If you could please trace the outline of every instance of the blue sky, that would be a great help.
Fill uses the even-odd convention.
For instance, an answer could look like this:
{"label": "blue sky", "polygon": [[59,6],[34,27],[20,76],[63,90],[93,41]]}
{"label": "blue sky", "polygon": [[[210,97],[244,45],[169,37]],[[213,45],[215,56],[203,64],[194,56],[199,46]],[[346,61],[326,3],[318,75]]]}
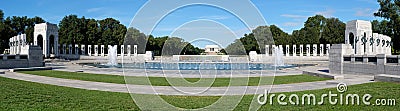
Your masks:
{"label": "blue sky", "polygon": [[[74,14],[88,18],[102,19],[110,17],[120,20],[123,25],[135,27],[142,30],[148,21],[162,15],[157,15],[151,11],[158,12],[164,5],[170,5],[163,0],[159,0],[147,14],[134,23],[131,24],[133,18],[142,6],[146,4],[147,0],[5,0],[1,2],[0,9],[4,10],[5,16],[29,16],[27,17],[39,16],[52,23],[59,23],[62,18],[67,15]],[[167,15],[155,26],[151,34],[157,36],[178,36],[183,38],[187,41],[197,42],[210,40],[217,44],[225,46],[232,42],[235,38],[240,38],[243,34],[251,32],[248,28],[253,28],[257,26],[247,26],[236,16],[223,9],[209,6],[199,5],[194,5],[175,10]],[[294,30],[300,29],[308,17],[318,14],[324,15],[326,17],[335,17],[345,22],[356,19],[367,20],[381,19],[371,15],[378,10],[379,6],[376,0],[250,0],[259,11],[265,20],[267,25],[276,25],[286,32],[290,33]],[[241,8],[241,4],[236,4],[232,2],[226,4]],[[205,43],[196,45],[204,47]],[[249,9],[244,11],[250,12],[253,10]],[[196,39],[203,38],[199,40]]]}

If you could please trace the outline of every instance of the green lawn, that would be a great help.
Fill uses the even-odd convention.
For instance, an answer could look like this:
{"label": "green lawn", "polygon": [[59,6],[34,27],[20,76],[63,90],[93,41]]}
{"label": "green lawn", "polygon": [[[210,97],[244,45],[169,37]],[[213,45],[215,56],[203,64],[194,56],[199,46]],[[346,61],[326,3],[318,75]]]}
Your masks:
{"label": "green lawn", "polygon": [[[92,91],[88,90],[64,87],[29,82],[11,79],[0,77],[0,109],[3,110],[76,110],[139,110],[132,100],[129,94],[125,93],[120,93],[97,91]],[[371,101],[373,101],[378,98],[387,98],[396,99],[396,106],[369,106],[363,105],[359,106],[351,105],[329,105],[327,104],[315,106],[309,105],[296,105],[298,106],[290,105],[285,106],[279,105],[266,105],[260,108],[260,110],[350,110],[384,110],[386,111],[399,109],[400,91],[400,84],[396,83],[379,82],[349,86],[347,92],[343,93],[361,94],[370,93],[373,97]],[[202,97],[194,96],[162,96],[163,99],[175,106],[186,108],[197,108],[209,105],[221,97],[215,96],[206,96]],[[247,110],[252,100],[253,96],[251,95],[246,95],[235,109],[236,110]],[[330,91],[337,93],[335,88],[328,89],[285,93],[281,94],[299,94],[311,93],[317,95],[317,96]]]}
{"label": "green lawn", "polygon": [[[238,81],[240,82],[235,82],[230,85],[233,86],[247,86],[245,85],[251,86],[264,85],[271,84],[272,80],[274,80],[274,84],[284,84],[295,83],[306,82],[319,81],[328,80],[330,79],[318,77],[306,75],[291,75],[287,76],[276,76],[275,78],[271,77],[253,77],[247,78],[243,77],[233,78],[216,78],[215,80],[211,78],[202,79],[198,78],[187,78],[183,79],[177,78],[168,78],[169,83],[166,78],[162,77],[126,77],[127,83],[131,84],[144,85],[150,85],[147,81],[150,80],[152,86],[171,86],[171,81],[178,81],[173,86],[191,86],[195,87],[208,86],[210,85],[206,83],[213,83],[212,86],[216,87],[229,86],[230,81]],[[72,79],[89,81],[104,82],[111,83],[126,84],[124,76],[113,75],[97,74],[80,73],[74,72],[69,72],[49,70],[42,70],[40,71],[20,71],[20,73],[31,74],[43,76],[54,77],[59,78]],[[203,81],[205,82],[200,82],[196,84],[189,84],[185,81],[192,83],[199,81]],[[260,79],[266,82],[259,83]],[[247,81],[248,78],[248,83],[241,81]]]}

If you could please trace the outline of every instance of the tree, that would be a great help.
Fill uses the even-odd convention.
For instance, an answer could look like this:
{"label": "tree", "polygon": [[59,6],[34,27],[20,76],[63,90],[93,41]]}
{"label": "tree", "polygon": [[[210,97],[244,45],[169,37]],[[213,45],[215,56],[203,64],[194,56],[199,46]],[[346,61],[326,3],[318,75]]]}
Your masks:
{"label": "tree", "polygon": [[[392,37],[393,49],[394,47],[395,53],[400,50],[400,15],[399,17],[400,9],[400,0],[378,0],[379,6],[380,4],[380,8],[375,14],[374,12],[374,16],[381,17],[387,20],[389,20],[388,24],[391,29],[391,30],[390,34],[394,34],[390,37]],[[390,32],[385,32],[388,33]]]}
{"label": "tree", "polygon": [[[269,45],[274,44],[274,38],[272,37],[272,33],[270,27],[266,26],[259,26],[255,29],[251,31],[253,32],[249,34],[245,34],[244,37],[241,38],[236,40],[231,44],[228,45],[224,50],[227,54],[234,55],[245,55],[249,53],[251,51],[257,51],[257,53],[265,53],[265,45]],[[276,30],[275,27],[274,30]]]}
{"label": "tree", "polygon": [[132,27],[131,27],[127,29],[126,35],[124,41],[124,45],[132,45],[133,48],[133,45],[138,45],[137,49],[138,53],[145,53],[145,49],[148,48],[143,46],[146,46],[147,38],[145,34],[140,32],[139,30]]}
{"label": "tree", "polygon": [[312,17],[310,17],[308,18],[304,25],[304,28],[301,29],[303,29],[305,33],[303,37],[305,39],[304,44],[318,44],[320,43],[319,39],[320,40],[322,28],[323,28],[325,24],[325,20],[326,18],[321,15],[316,15]]}
{"label": "tree", "polygon": [[4,19],[4,13],[0,8],[0,21],[2,22]]}
{"label": "tree", "polygon": [[393,35],[393,29],[391,24],[390,26],[390,22],[386,20],[379,21],[375,20],[374,19],[371,23],[372,25],[372,29],[374,33],[378,33],[386,35],[392,37]]}
{"label": "tree", "polygon": [[323,44],[335,44],[344,43],[344,39],[345,33],[346,24],[342,22],[337,18],[328,18],[323,22],[325,23],[322,27],[322,34],[320,39],[319,40],[320,43]]}
{"label": "tree", "polygon": [[271,25],[270,27],[271,31],[275,44],[287,44],[285,45],[293,44],[291,38],[291,36],[287,33],[283,31],[278,27],[275,25]]}
{"label": "tree", "polygon": [[[103,20],[101,20],[99,21],[101,38],[100,44],[101,43],[108,45],[119,45],[123,44],[126,32],[127,32],[127,30],[125,26],[121,24],[120,23],[119,21],[112,18],[107,18]],[[143,45],[145,45],[144,43]]]}
{"label": "tree", "polygon": [[229,55],[245,55],[247,54],[245,49],[244,46],[240,40],[241,39],[236,39],[233,43],[229,44],[224,50],[225,53]]}
{"label": "tree", "polygon": [[81,27],[79,27],[80,22],[83,22],[76,16],[78,15],[69,15],[67,16],[66,16],[60,21],[59,26],[59,43],[62,44],[78,44],[81,42],[83,42],[81,38],[80,40],[80,37],[84,37],[83,33],[81,33]]}
{"label": "tree", "polygon": [[96,44],[97,40],[101,39],[100,38],[98,35],[99,31],[99,26],[97,20],[93,19],[87,19],[85,20],[86,28],[87,28],[86,31],[85,36],[86,34],[86,41],[87,39],[86,43],[89,44]]}
{"label": "tree", "polygon": [[28,20],[27,16],[21,16],[23,17],[16,16],[12,16],[10,20],[11,20],[11,24],[10,25],[14,31],[15,30],[17,33],[18,34],[24,34],[26,30],[26,26],[28,26],[29,22],[28,24]]}
{"label": "tree", "polygon": [[249,40],[253,40],[251,38],[255,38],[256,42],[254,43],[249,44],[245,44],[245,47],[250,45],[252,44],[255,45],[251,47],[249,51],[248,49],[250,48],[246,48],[246,53],[249,53],[251,51],[257,51],[259,53],[265,53],[265,45],[269,45],[274,44],[274,41],[271,30],[270,29],[268,26],[258,26],[256,29],[252,30],[252,34],[248,34],[251,35],[255,36],[253,37],[249,36],[250,38]]}
{"label": "tree", "polygon": [[175,37],[171,37],[169,38],[168,38],[165,42],[163,46],[162,53],[162,55],[175,55],[184,54],[184,49],[188,44],[187,42],[183,42],[185,41],[181,38]]}
{"label": "tree", "polygon": [[316,16],[309,17],[305,23],[304,22],[304,27],[299,30],[295,30],[293,31],[291,37],[285,40],[291,41],[292,44],[331,44],[344,43],[344,39],[345,33],[344,35],[346,24],[341,21],[337,18],[326,18],[321,15],[314,15]]}
{"label": "tree", "polygon": [[5,48],[7,48],[9,44],[8,45],[9,39],[10,34],[9,36],[10,32],[11,34],[10,30],[11,32],[11,27],[8,26],[10,25],[5,24],[4,21],[4,14],[2,10],[0,10],[0,53],[2,53],[3,52]]}
{"label": "tree", "polygon": [[186,45],[181,53],[182,56],[182,54],[185,55],[198,55],[204,52],[204,49],[201,49],[197,47],[194,47],[192,44],[188,43],[186,44],[188,45]]}

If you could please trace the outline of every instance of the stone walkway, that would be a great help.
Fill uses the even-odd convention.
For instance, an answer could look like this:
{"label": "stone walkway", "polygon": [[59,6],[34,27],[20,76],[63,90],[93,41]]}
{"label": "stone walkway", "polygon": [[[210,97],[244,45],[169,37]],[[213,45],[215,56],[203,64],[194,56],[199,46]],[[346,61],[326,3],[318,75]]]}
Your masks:
{"label": "stone walkway", "polygon": [[139,94],[149,94],[172,95],[177,95],[210,96],[232,95],[255,94],[263,94],[265,89],[270,89],[270,92],[274,93],[281,92],[288,92],[309,90],[313,90],[329,88],[335,88],[337,84],[341,82],[345,83],[349,85],[361,84],[371,82],[370,80],[373,80],[373,76],[357,75],[345,75],[345,78],[340,80],[332,80],[312,82],[308,82],[289,84],[274,85],[254,86],[242,86],[220,87],[183,87],[161,86],[135,85],[118,84],[86,81],[66,79],[57,78],[41,76],[27,74],[23,74],[12,72],[6,72],[6,74],[0,74],[0,76],[14,79],[27,81],[46,84],[61,86],[76,88],[92,90],[106,91],[115,92],[119,92]]}

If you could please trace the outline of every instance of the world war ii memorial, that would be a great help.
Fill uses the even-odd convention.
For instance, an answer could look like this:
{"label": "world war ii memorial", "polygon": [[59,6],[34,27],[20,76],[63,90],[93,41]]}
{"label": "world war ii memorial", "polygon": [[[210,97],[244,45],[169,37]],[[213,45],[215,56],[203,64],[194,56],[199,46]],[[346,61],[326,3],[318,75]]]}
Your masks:
{"label": "world war ii memorial", "polygon": [[[377,9],[377,12],[366,12],[362,9],[356,11],[356,15],[344,14],[351,11],[337,12],[328,9],[323,13],[319,11],[306,16],[289,14],[274,15],[269,8],[274,7],[274,13],[300,9],[294,7],[278,9],[275,4],[279,3],[267,1],[160,1],[150,0],[148,1],[100,1],[93,6],[106,4],[110,5],[87,9],[90,5],[81,6],[78,2],[65,3],[58,0],[67,11],[58,18],[40,14],[34,10],[22,16],[17,16],[21,11],[12,10],[11,5],[23,1],[8,1],[10,6],[0,7],[0,32],[1,36],[0,73],[0,109],[5,110],[397,110],[399,102],[400,65],[398,23],[392,16],[400,16],[397,12],[400,8],[393,0],[368,2],[360,1],[354,2]],[[326,5],[340,9],[337,1],[325,2],[314,2],[312,6]],[[293,22],[282,23],[271,15],[287,20],[301,21],[304,26],[299,26]],[[52,13],[61,11],[60,7],[38,8]],[[46,3],[37,3],[29,0],[35,5],[25,7],[38,7]],[[128,19],[119,16],[126,14],[135,14]],[[86,11],[76,11],[71,7],[79,7]],[[103,18],[96,16],[100,13],[104,13]],[[129,6],[138,7],[132,11]],[[384,18],[376,20],[371,16]],[[282,1],[290,5],[292,1]],[[299,3],[295,6],[307,5]],[[113,11],[119,9],[126,11]]]}

